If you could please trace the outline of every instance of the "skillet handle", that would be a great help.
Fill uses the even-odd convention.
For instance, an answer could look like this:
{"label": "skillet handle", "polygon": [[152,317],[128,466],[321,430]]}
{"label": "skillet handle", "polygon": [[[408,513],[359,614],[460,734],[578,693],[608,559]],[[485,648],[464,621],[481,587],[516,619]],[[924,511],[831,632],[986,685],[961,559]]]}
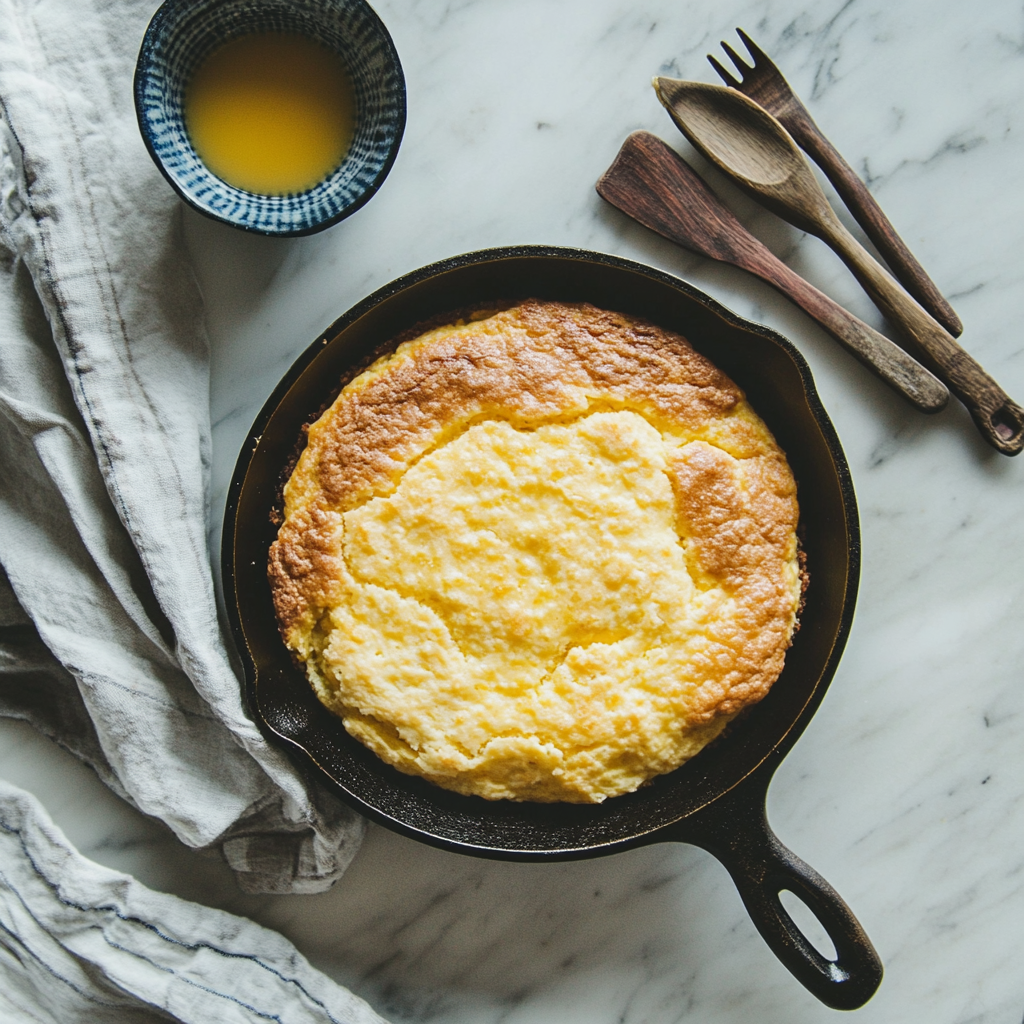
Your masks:
{"label": "skillet handle", "polygon": [[[876,992],[883,975],[882,963],[872,943],[843,899],[822,876],[788,849],[773,833],[765,813],[766,781],[756,778],[760,771],[706,807],[686,823],[685,841],[709,851],[726,867],[757,930],[781,962],[816,997],[831,1008],[849,1010],[862,1006]],[[786,889],[799,897],[824,927],[836,949],[836,960],[829,960],[815,949],[783,906],[778,894]]]}

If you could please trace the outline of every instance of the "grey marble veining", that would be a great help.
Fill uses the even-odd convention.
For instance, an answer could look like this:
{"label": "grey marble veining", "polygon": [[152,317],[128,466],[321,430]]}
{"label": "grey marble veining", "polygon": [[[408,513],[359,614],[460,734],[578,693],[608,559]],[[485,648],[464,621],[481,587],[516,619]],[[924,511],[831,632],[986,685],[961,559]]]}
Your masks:
{"label": "grey marble veining", "polygon": [[[768,815],[781,838],[829,879],[850,903],[879,949],[888,971],[879,994],[854,1016],[867,1022],[1015,1023],[1024,1016],[1024,460],[1008,460],[984,446],[958,404],[932,418],[916,414],[772,290],[744,274],[678,250],[604,205],[592,187],[631,129],[653,130],[690,157],[751,229],[800,273],[877,327],[883,322],[835,255],[742,197],[695,156],[661,110],[649,82],[657,72],[714,81],[705,57],[740,24],[773,56],[825,132],[864,177],[911,248],[951,300],[967,326],[962,340],[1011,395],[1024,400],[1024,347],[1020,325],[1024,270],[1024,11],[1018,2],[838,0],[810,5],[790,0],[558,0],[386,0],[375,5],[394,37],[409,80],[409,124],[398,162],[378,196],[352,219],[321,235],[291,241],[251,238],[185,213],[185,227],[205,297],[213,351],[214,471],[210,538],[216,552],[226,486],[247,428],[287,366],[333,318],[393,277],[454,253],[509,243],[556,243],[617,253],[680,275],[740,313],[783,331],[806,355],[850,461],[862,517],[863,569],[857,615],[843,662],[816,717],[775,777]],[[429,849],[375,827],[343,882],[325,896],[253,898],[237,892],[225,867],[186,851],[164,830],[117,801],[86,769],[23,725],[0,723],[0,774],[36,792],[84,853],[165,890],[244,913],[287,933],[307,956],[395,1020],[447,1024],[820,1022],[834,1017],[791,979],[756,935],[723,868],[699,850],[663,845],[594,861],[543,866],[486,862]]]}

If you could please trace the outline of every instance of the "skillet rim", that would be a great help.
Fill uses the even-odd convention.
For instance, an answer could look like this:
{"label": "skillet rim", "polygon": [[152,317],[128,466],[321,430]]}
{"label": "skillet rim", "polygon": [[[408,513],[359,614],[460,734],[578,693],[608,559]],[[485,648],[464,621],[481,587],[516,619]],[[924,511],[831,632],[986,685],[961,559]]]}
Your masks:
{"label": "skillet rim", "polygon": [[[265,736],[288,753],[303,769],[325,782],[348,804],[389,829],[434,846],[465,854],[508,860],[576,859],[603,855],[656,841],[685,838],[686,822],[754,776],[760,776],[765,792],[776,767],[798,739],[823,698],[840,661],[852,625],[860,574],[860,535],[858,511],[850,471],[836,431],[819,397],[807,362],[791,342],[772,328],[746,320],[687,282],[665,272],[619,256],[572,247],[521,245],[496,247],[453,256],[419,268],[388,282],[343,313],[296,358],[260,410],[240,451],[226,501],[221,553],[225,606],[244,670],[243,688],[250,713]],[[450,272],[505,260],[564,260],[578,265],[591,264],[641,276],[657,285],[679,293],[737,331],[754,335],[780,349],[796,370],[807,406],[831,458],[848,538],[843,598],[831,646],[802,705],[757,762],[728,785],[718,786],[713,796],[675,818],[616,839],[540,849],[490,845],[479,837],[458,839],[436,833],[366,801],[334,777],[313,752],[269,722],[260,707],[259,666],[245,633],[242,597],[237,586],[236,561],[237,517],[247,476],[264,433],[294,385],[328,344],[380,304],[433,278],[440,279]],[[386,778],[391,773],[403,787],[425,786],[429,803],[489,802],[444,791],[422,780],[402,775],[359,746],[374,763],[371,771]],[[530,804],[530,808],[572,808],[583,806]],[[601,806],[628,800],[636,794],[627,794]]]}

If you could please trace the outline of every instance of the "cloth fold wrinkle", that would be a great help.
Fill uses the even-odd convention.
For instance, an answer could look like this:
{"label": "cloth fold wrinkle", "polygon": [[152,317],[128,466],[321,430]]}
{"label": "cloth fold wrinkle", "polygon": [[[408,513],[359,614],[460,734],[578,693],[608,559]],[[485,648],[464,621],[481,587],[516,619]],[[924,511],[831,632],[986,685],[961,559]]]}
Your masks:
{"label": "cloth fold wrinkle", "polygon": [[[0,353],[0,381],[17,388],[20,399],[4,387],[0,391],[0,415],[32,446],[73,521],[73,526],[117,600],[133,622],[167,659],[172,659],[173,634],[148,585],[141,562],[115,518],[109,515],[85,515],[83,510],[105,508],[108,498],[53,345],[46,320],[23,264],[19,262],[4,280],[9,286],[7,323],[20,322],[21,333],[7,337]],[[53,408],[45,408],[40,402],[50,402]]]}
{"label": "cloth fold wrinkle", "polygon": [[79,693],[75,679],[57,660],[42,641],[32,621],[19,605],[4,571],[0,566],[0,715],[25,721],[93,769],[106,785],[129,803],[133,802],[106,760],[92,721]]}
{"label": "cloth fold wrinkle", "polygon": [[[36,649],[24,671],[47,676],[54,694],[67,692],[67,673],[80,694],[69,714],[88,716],[107,776],[138,808],[162,818],[189,846],[220,848],[246,891],[319,891],[339,877],[359,846],[363,821],[324,789],[310,784],[248,719],[218,620],[206,534],[210,442],[207,352],[201,302],[182,241],[180,204],[147,157],[135,123],[130,86],[135,54],[153,5],[135,0],[0,0],[0,249],[5,251],[0,281],[0,474],[18,483],[0,495],[0,561],[18,602],[55,661],[49,664]],[[0,713],[41,721],[38,705],[5,682]],[[26,271],[35,297],[26,296]]]}
{"label": "cloth fold wrinkle", "polygon": [[281,1024],[381,1024],[385,1022],[364,1002],[310,966],[287,939],[241,917],[154,892],[127,875],[99,866],[78,854],[32,796],[0,780],[0,979],[0,1019],[67,1024],[137,1024],[172,1020],[195,1024],[277,1021]]}

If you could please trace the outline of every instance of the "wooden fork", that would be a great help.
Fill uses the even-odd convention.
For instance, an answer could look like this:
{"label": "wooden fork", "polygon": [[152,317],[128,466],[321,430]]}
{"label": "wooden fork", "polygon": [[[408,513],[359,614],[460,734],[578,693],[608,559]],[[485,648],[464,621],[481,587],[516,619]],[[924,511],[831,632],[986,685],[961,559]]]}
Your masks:
{"label": "wooden fork", "polygon": [[960,319],[905,244],[857,174],[819,129],[809,113],[776,66],[741,28],[736,29],[754,63],[746,64],[727,42],[721,44],[741,76],[738,80],[712,55],[708,55],[709,61],[726,84],[742,93],[776,117],[798,144],[821,168],[849,209],[905,288],[955,338],[964,330]]}

